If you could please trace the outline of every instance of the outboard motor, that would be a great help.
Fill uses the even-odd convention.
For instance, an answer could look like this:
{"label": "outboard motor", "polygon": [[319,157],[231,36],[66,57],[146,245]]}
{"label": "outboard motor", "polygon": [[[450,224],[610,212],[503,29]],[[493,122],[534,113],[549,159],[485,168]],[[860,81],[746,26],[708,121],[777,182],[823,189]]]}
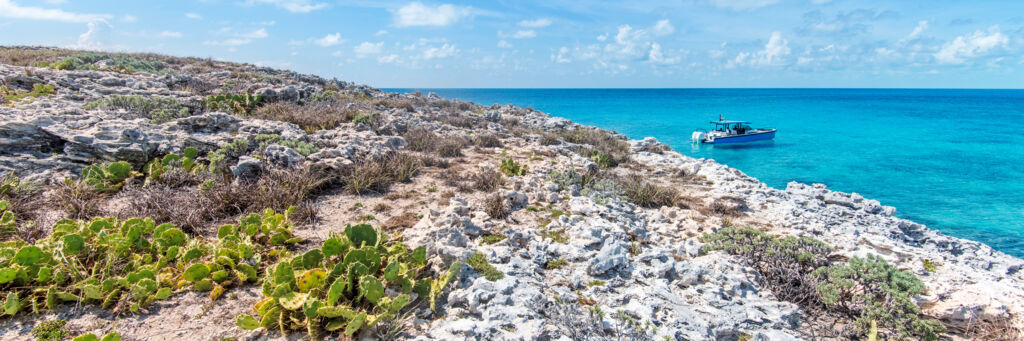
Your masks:
{"label": "outboard motor", "polygon": [[691,138],[692,142],[695,143],[701,143],[704,135],[704,133],[700,131],[696,131],[692,133]]}

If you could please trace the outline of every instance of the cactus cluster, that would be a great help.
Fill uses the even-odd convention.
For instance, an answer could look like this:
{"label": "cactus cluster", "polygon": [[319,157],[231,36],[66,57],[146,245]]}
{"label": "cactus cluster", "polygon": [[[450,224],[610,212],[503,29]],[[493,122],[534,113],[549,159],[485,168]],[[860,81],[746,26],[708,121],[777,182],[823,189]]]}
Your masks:
{"label": "cactus cluster", "polygon": [[410,250],[399,240],[389,240],[388,235],[367,224],[347,225],[343,234],[332,234],[320,247],[289,258],[283,256],[278,263],[267,268],[262,287],[264,298],[253,306],[257,316],[246,314],[238,315],[236,324],[245,330],[279,328],[284,335],[293,330],[304,330],[312,337],[319,337],[322,332],[341,332],[349,336],[362,329],[396,317],[399,311],[420,297],[425,297],[432,303],[439,296],[453,277],[457,276],[461,263],[455,262],[446,274],[435,279],[423,276],[427,261],[424,247]]}
{"label": "cactus cluster", "polygon": [[502,161],[500,165],[500,170],[505,174],[509,176],[521,176],[526,174],[529,168],[525,165],[521,165],[516,161],[511,158],[509,158]]}
{"label": "cactus cluster", "polygon": [[98,304],[103,308],[122,312],[126,309],[136,313],[155,301],[165,299],[177,292],[186,290],[209,291],[211,300],[219,298],[227,287],[256,282],[262,264],[275,261],[284,250],[285,245],[300,241],[290,233],[289,211],[283,214],[268,210],[261,215],[253,214],[241,219],[238,225],[225,225],[219,229],[217,241],[209,242],[191,238],[171,224],[156,225],[153,220],[135,218],[122,221],[115,218],[98,218],[88,221],[61,220],[53,227],[51,235],[32,244],[21,241],[0,242],[0,292],[5,296],[0,315],[12,315],[30,311],[34,313],[55,309],[61,302],[72,302]]}
{"label": "cactus cluster", "polygon": [[187,172],[193,173],[205,170],[207,168],[196,161],[198,158],[198,150],[192,147],[188,147],[183,150],[183,155],[180,156],[174,153],[170,153],[161,158],[154,159],[146,165],[145,172],[147,177],[145,181],[147,185],[155,181],[159,182],[162,175],[172,168],[179,168]]}
{"label": "cactus cluster", "polygon": [[119,161],[103,165],[93,165],[86,167],[82,170],[82,178],[86,185],[90,186],[99,192],[116,192],[134,177],[142,175],[134,170],[129,162]]}
{"label": "cactus cluster", "polygon": [[7,236],[16,233],[17,229],[17,226],[13,212],[8,211],[9,203],[5,200],[0,200],[0,236]]}
{"label": "cactus cluster", "polygon": [[207,97],[204,101],[204,105],[207,110],[223,110],[230,111],[237,115],[246,115],[260,103],[262,99],[260,95],[253,95],[247,93],[243,94],[222,94]]}

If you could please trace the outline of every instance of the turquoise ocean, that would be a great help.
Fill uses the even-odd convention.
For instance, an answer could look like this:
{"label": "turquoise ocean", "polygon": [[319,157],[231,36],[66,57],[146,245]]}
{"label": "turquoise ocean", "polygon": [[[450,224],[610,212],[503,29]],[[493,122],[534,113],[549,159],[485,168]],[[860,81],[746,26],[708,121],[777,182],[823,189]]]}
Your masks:
{"label": "turquoise ocean", "polygon": [[[636,139],[652,136],[690,157],[710,158],[740,170],[776,188],[784,189],[788,182],[823,183],[833,190],[858,193],[897,208],[897,215],[926,225],[949,235],[980,241],[1009,254],[1024,258],[1024,90],[839,89],[385,89],[400,92],[420,91],[483,104],[510,104],[529,107],[584,124],[614,130]],[[691,144],[690,137],[693,130],[706,127],[721,115],[730,120],[752,121],[754,127],[770,127],[779,129],[774,141],[722,146]]]}

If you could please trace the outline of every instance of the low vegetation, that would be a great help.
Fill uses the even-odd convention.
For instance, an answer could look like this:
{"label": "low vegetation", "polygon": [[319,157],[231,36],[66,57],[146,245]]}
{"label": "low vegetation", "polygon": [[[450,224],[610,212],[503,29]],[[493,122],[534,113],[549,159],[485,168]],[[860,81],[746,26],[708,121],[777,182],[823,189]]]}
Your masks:
{"label": "low vegetation", "polygon": [[484,254],[478,252],[474,252],[473,256],[466,260],[466,264],[482,275],[485,278],[490,281],[496,281],[504,278],[504,273],[498,270],[488,263],[487,258]]}
{"label": "low vegetation", "polygon": [[614,167],[629,160],[629,143],[617,137],[606,131],[598,129],[587,129],[581,128],[574,130],[567,130],[561,133],[561,137],[564,141],[581,145],[573,148],[576,153],[582,156],[589,158],[603,168]]}
{"label": "low vegetation", "polygon": [[[714,233],[704,235],[699,239],[707,245],[701,248],[702,253],[719,250],[738,256],[761,274],[762,284],[781,299],[796,303],[819,319],[813,328],[818,335],[832,335],[836,337],[861,338],[873,331],[881,339],[916,339],[935,340],[944,329],[940,323],[922,316],[912,297],[923,292],[923,283],[911,273],[897,269],[878,257],[870,255],[866,258],[854,257],[846,264],[833,264],[827,259],[831,248],[820,241],[807,237],[775,237],[753,228],[726,227]],[[846,326],[835,329],[836,325]]]}
{"label": "low vegetation", "polygon": [[210,95],[202,102],[207,111],[225,111],[233,113],[240,116],[248,116],[250,113],[262,100],[261,96],[248,94],[249,93],[239,94],[229,94]]}
{"label": "low vegetation", "polygon": [[56,94],[56,90],[53,86],[40,83],[35,83],[31,91],[21,91],[13,90],[5,86],[0,86],[0,97],[3,101],[1,102],[8,102],[12,104],[34,99],[40,97]]}
{"label": "low vegetation", "polygon": [[172,98],[160,97],[149,97],[126,95],[111,95],[89,103],[85,105],[84,109],[89,110],[99,109],[116,110],[124,110],[136,118],[145,118],[156,124],[168,122],[181,118],[187,117],[191,115],[189,109],[182,105],[176,100]]}

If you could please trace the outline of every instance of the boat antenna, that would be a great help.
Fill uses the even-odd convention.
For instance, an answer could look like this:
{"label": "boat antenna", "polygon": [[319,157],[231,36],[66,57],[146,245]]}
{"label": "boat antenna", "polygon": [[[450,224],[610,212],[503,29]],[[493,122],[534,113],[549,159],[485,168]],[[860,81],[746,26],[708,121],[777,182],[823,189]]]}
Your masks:
{"label": "boat antenna", "polygon": [[721,114],[720,115],[719,121],[724,121],[724,116],[725,115]]}

